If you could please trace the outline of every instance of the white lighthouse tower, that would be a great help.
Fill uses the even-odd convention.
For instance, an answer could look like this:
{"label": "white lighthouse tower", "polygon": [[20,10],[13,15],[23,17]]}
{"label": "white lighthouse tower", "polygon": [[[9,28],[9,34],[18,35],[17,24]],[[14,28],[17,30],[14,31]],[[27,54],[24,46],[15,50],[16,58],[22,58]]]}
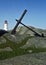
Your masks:
{"label": "white lighthouse tower", "polygon": [[8,29],[8,24],[7,20],[5,20],[4,25],[4,30],[7,31]]}

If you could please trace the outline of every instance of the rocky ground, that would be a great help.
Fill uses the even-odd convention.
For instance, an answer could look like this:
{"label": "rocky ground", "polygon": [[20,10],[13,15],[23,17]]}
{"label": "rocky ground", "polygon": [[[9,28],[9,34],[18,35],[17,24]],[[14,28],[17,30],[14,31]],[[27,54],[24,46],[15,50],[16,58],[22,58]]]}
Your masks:
{"label": "rocky ground", "polygon": [[38,53],[36,53],[28,54],[20,56],[15,57],[10,59],[1,60],[0,63],[0,65],[46,65],[46,52],[42,53],[44,52],[40,53],[42,52]]}
{"label": "rocky ground", "polygon": [[28,29],[24,27],[20,27],[20,28],[16,30],[18,31],[15,35],[11,35],[11,33],[5,34],[4,36],[0,37],[0,65],[46,65],[46,30],[39,29],[32,27],[30,27],[41,34],[42,33],[44,33],[45,37],[38,37],[34,36],[34,33],[33,32],[28,30]]}

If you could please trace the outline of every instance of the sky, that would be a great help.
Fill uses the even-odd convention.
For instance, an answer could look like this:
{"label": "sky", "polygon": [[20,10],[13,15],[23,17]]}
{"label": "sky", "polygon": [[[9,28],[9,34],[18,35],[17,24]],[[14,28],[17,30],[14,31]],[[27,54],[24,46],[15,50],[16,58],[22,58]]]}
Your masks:
{"label": "sky", "polygon": [[3,29],[4,21],[7,20],[8,22],[8,29],[13,29],[16,24],[16,20],[14,19],[19,19],[24,10],[27,9],[27,12],[21,22],[25,24],[25,25],[32,26],[39,28],[46,29],[46,0],[0,0],[0,29]]}

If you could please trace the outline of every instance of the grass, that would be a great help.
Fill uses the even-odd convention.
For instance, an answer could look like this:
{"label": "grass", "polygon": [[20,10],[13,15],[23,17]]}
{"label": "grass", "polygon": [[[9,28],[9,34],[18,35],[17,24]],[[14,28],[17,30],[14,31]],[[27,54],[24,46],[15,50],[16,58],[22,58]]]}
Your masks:
{"label": "grass", "polygon": [[42,52],[46,52],[46,48],[44,48],[40,47],[42,48],[38,47],[39,48],[33,47],[29,47],[25,49],[29,54],[29,52],[27,51],[32,50],[32,53],[37,53]]}
{"label": "grass", "polygon": [[8,41],[6,43],[0,44],[0,48],[3,48],[1,49],[8,47],[12,48],[14,50],[12,51],[0,51],[0,60],[13,57],[16,56],[22,55],[27,53],[26,52],[25,49],[21,49],[20,47],[24,45],[27,41],[29,38],[30,37],[28,37],[23,40],[18,44],[9,40],[8,38],[4,36],[4,38]]}
{"label": "grass", "polygon": [[14,50],[12,51],[0,51],[0,60],[1,60],[13,57],[26,54],[30,52],[27,51],[32,50],[32,54],[33,53],[46,52],[46,48],[36,48],[35,45],[31,47],[29,47],[25,49],[19,48],[24,45],[25,45],[29,38],[30,38],[32,37],[27,37],[24,39],[19,43],[18,44],[9,40],[5,35],[4,38],[8,41],[6,43],[0,44],[0,49],[2,49],[8,47],[12,48]]}
{"label": "grass", "polygon": [[16,49],[16,50],[11,52],[9,51],[4,51],[0,52],[0,60],[1,60],[13,57],[21,55],[26,54],[24,50],[22,49]]}

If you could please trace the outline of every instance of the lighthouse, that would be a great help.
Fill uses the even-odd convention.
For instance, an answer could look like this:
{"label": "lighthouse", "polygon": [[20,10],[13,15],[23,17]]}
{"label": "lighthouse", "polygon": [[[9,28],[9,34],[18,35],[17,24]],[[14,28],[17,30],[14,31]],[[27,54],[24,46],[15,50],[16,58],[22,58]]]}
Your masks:
{"label": "lighthouse", "polygon": [[8,29],[8,24],[7,20],[5,20],[4,25],[4,30],[7,31]]}

